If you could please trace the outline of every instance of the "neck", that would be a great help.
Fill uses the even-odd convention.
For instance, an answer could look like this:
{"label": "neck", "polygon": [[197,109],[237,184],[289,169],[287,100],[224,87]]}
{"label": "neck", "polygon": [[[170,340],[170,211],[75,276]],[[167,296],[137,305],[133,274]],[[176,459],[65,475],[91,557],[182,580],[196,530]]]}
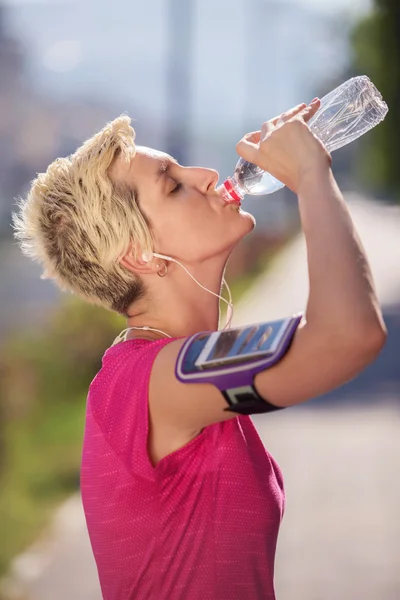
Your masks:
{"label": "neck", "polygon": [[[146,302],[142,307],[133,305],[128,312],[127,327],[140,327],[147,326],[157,329],[173,337],[183,337],[192,335],[200,331],[214,331],[218,329],[219,319],[219,299],[197,285],[181,267],[174,263],[169,263],[167,276],[163,278],[152,275],[146,283],[148,290],[148,297],[152,299]],[[187,266],[190,273],[204,286],[216,294],[221,294],[221,284],[224,268],[213,275],[206,263],[196,269]],[[142,333],[151,337],[163,337],[162,333],[146,331],[137,331],[143,338]]]}

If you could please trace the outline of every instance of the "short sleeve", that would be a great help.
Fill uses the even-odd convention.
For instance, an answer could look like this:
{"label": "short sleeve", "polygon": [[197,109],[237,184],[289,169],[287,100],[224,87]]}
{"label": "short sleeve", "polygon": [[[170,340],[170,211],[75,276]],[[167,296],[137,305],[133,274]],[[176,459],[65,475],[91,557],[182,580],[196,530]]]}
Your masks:
{"label": "short sleeve", "polygon": [[149,385],[151,370],[155,359],[159,351],[166,345],[176,338],[171,339],[151,341],[143,340],[128,340],[108,349],[103,357],[102,367],[90,386],[88,398],[92,415],[111,449],[117,454],[131,473],[152,477],[153,473],[153,468],[149,459],[147,449],[148,423],[148,407]]}

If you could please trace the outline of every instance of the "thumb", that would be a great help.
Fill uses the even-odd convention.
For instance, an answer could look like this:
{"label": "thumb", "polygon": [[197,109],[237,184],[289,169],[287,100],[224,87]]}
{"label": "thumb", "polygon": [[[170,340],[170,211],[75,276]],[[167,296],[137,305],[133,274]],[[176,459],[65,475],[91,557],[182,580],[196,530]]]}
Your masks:
{"label": "thumb", "polygon": [[260,137],[260,131],[248,133],[240,140],[236,146],[236,150],[239,155],[245,160],[250,162],[254,162],[258,153]]}

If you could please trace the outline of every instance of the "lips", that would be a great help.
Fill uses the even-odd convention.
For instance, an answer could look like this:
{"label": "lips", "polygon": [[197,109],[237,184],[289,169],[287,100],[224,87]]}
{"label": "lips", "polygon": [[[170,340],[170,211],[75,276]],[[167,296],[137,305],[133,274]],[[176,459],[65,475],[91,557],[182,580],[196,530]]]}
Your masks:
{"label": "lips", "polygon": [[243,198],[237,191],[232,183],[228,177],[221,185],[216,188],[216,191],[220,196],[223,200],[224,206],[233,204],[234,206],[241,207],[241,201]]}
{"label": "lips", "polygon": [[228,205],[232,205],[232,204],[238,207],[242,206],[240,200],[232,198],[227,192],[224,186],[225,185],[219,185],[215,190],[218,196],[221,200],[222,202],[224,207]]}
{"label": "lips", "polygon": [[227,200],[224,200],[225,204],[238,206],[239,207],[241,206],[241,202],[237,200],[231,199]]}
{"label": "lips", "polygon": [[241,202],[237,200],[230,199],[226,199],[222,198],[223,206],[224,208],[228,206],[233,206],[239,208],[241,207]]}

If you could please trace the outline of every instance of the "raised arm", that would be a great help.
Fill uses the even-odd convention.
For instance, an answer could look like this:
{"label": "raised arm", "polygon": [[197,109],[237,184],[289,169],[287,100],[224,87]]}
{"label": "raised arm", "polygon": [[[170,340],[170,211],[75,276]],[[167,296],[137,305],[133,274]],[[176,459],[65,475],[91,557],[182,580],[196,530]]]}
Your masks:
{"label": "raised arm", "polygon": [[346,204],[331,171],[331,159],[326,150],[310,131],[304,120],[313,109],[306,108],[279,128],[266,124],[260,134],[243,140],[238,146],[240,153],[286,183],[298,196],[300,215],[307,248],[309,280],[309,295],[304,326],[298,330],[291,349],[283,361],[273,368],[256,376],[256,384],[261,394],[277,405],[286,406],[298,403],[326,392],[344,383],[355,376],[377,356],[386,339],[386,330],[377,298],[368,261]]}
{"label": "raised arm", "polygon": [[[285,115],[283,126],[276,127],[276,120],[266,123],[261,131],[246,135],[236,147],[240,155],[270,172],[294,191],[298,197],[302,225],[307,245],[310,290],[305,320],[296,332],[289,350],[281,361],[254,376],[254,385],[261,397],[277,407],[285,407],[300,403],[340,386],[357,375],[378,355],[386,340],[386,330],[378,303],[368,262],[346,205],[332,174],[330,156],[320,142],[313,136],[305,122],[319,108],[317,103],[310,107],[299,107]],[[176,449],[206,426],[236,416],[234,412],[226,412],[226,401],[218,389],[209,383],[181,383],[174,374],[178,354],[186,340],[176,340],[165,346],[156,357],[151,377],[149,399],[154,448],[160,443],[155,455],[163,456],[171,446],[161,441],[175,439],[171,449]]]}

